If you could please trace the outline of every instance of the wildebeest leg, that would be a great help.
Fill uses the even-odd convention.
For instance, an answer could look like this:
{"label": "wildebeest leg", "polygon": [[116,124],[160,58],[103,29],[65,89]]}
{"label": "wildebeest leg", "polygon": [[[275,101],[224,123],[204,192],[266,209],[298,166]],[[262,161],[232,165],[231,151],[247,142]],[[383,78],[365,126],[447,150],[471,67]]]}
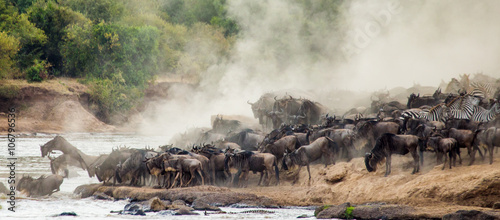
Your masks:
{"label": "wildebeest leg", "polygon": [[203,171],[198,170],[198,174],[199,174],[202,180],[202,185],[206,185],[204,183],[204,178],[202,174],[201,176],[202,172]]}
{"label": "wildebeest leg", "polygon": [[[445,169],[448,158],[449,155],[446,155],[446,151],[444,154],[444,160],[445,158],[442,169],[443,171]],[[450,158],[450,162],[449,160],[450,166],[450,170],[451,168],[451,156]]]}
{"label": "wildebeest leg", "polygon": [[419,162],[419,155],[416,151],[416,150],[411,153],[414,160],[414,169],[412,173],[413,174],[417,173],[418,172],[419,172],[420,163]]}
{"label": "wildebeest leg", "polygon": [[65,174],[64,178],[69,178],[69,171],[66,167],[64,170],[64,174]]}
{"label": "wildebeest leg", "polygon": [[300,171],[302,167],[300,164],[299,167],[297,171],[297,174],[295,179],[292,183],[292,185],[296,183],[297,182],[300,175]]}
{"label": "wildebeest leg", "polygon": [[233,186],[238,186],[239,184],[239,178],[242,172],[241,168],[240,170],[239,168],[237,172],[234,176],[233,181]]}
{"label": "wildebeest leg", "polygon": [[462,161],[460,152],[460,148],[458,146],[456,149],[457,156],[458,154],[459,161],[459,165],[462,165]]}
{"label": "wildebeest leg", "polygon": [[263,172],[259,172],[261,173],[260,178],[258,184],[258,186],[260,186],[262,179],[264,175],[264,171],[261,171]]}
{"label": "wildebeest leg", "polygon": [[391,154],[388,154],[386,157],[386,171],[385,176],[387,177],[391,172]]}
{"label": "wildebeest leg", "polygon": [[[471,147],[468,146],[468,150],[470,157],[470,161],[468,165],[470,166],[474,163],[475,159],[476,150],[478,150],[477,146],[476,148],[475,146],[471,151]],[[472,150],[472,154],[471,152]]]}
{"label": "wildebeest leg", "polygon": [[309,177],[308,185],[310,185],[311,179],[310,168],[309,164],[305,165],[307,166],[307,169]]}
{"label": "wildebeest leg", "polygon": [[490,155],[489,154],[490,166],[493,162],[493,151],[494,145],[492,144],[488,146],[488,150]]}
{"label": "wildebeest leg", "polygon": [[[173,188],[175,186],[176,182],[181,174],[181,171],[178,171],[174,179],[170,188]],[[181,187],[182,185],[182,176],[180,182],[181,180]]]}

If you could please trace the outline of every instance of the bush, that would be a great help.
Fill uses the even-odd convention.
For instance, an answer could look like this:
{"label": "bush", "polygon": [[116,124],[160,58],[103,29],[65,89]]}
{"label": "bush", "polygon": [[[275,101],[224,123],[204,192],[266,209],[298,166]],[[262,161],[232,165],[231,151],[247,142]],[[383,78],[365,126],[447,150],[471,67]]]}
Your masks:
{"label": "bush", "polygon": [[94,104],[98,106],[99,108],[96,114],[99,119],[107,123],[110,123],[110,117],[115,114],[119,113],[118,114],[126,112],[132,108],[137,105],[137,104],[143,96],[142,90],[136,87],[132,86],[127,86],[121,83],[107,79],[102,80],[96,79],[90,79],[88,83],[91,85],[90,94],[90,101]]}
{"label": "bush", "polygon": [[14,63],[12,59],[12,58],[17,52],[19,48],[19,42],[15,37],[11,36],[10,36],[5,32],[0,32],[0,79],[3,78],[9,78],[9,72],[13,71],[12,70],[11,66],[12,67]]}
{"label": "bush", "polygon": [[26,72],[26,78],[28,82],[40,82],[48,78],[49,69],[51,65],[45,61],[43,61],[35,60],[35,64],[27,69]]}

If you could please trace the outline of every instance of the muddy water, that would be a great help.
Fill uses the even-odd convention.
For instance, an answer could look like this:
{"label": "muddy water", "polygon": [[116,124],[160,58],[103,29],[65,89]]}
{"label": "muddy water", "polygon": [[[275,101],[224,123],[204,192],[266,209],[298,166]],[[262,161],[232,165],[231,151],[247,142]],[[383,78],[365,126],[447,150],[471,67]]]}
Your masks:
{"label": "muddy water", "polygon": [[[309,208],[296,207],[277,209],[264,209],[275,213],[263,214],[205,214],[201,211],[199,216],[171,216],[170,212],[147,213],[147,217],[139,216],[118,215],[109,211],[122,210],[128,201],[109,201],[95,200],[91,198],[80,199],[72,193],[76,187],[83,184],[98,183],[96,178],[89,178],[87,172],[73,167],[70,171],[70,178],[64,180],[60,191],[50,196],[39,198],[27,198],[17,192],[15,213],[7,210],[10,206],[4,194],[0,194],[0,219],[28,219],[49,217],[64,212],[73,212],[82,217],[95,219],[108,218],[128,218],[135,219],[140,218],[157,219],[161,218],[178,219],[259,219],[296,219],[297,216],[305,214],[309,216],[313,214],[313,210]],[[138,148],[150,147],[155,148],[168,143],[169,137],[157,136],[139,136],[132,134],[67,134],[62,136],[84,153],[91,155],[108,154],[114,147],[123,146]],[[44,134],[21,136],[16,139],[16,177],[19,178],[24,175],[38,176],[51,173],[48,159],[40,156],[40,145],[49,141],[56,135]],[[0,136],[0,181],[7,186],[8,171],[7,162],[7,140],[4,136]],[[237,213],[247,210],[254,210],[250,208],[238,208],[222,207],[223,211]]]}

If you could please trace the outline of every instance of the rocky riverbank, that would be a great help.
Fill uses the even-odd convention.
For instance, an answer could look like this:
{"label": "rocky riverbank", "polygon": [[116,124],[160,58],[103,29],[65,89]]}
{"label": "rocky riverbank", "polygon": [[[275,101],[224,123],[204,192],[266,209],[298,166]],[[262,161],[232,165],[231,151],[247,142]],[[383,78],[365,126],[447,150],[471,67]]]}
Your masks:
{"label": "rocky riverbank", "polygon": [[[376,218],[399,219],[500,219],[499,205],[500,181],[500,171],[494,166],[480,160],[476,161],[476,165],[470,166],[461,165],[450,169],[441,170],[441,165],[434,165],[435,161],[427,160],[420,174],[410,175],[412,158],[399,156],[392,159],[392,173],[387,177],[382,176],[385,171],[384,166],[380,169],[373,173],[368,173],[364,167],[362,158],[356,158],[348,162],[341,162],[326,168],[322,165],[311,165],[312,182],[307,182],[307,171],[303,168],[300,174],[282,172],[280,186],[257,186],[258,175],[250,175],[249,188],[240,188],[209,186],[201,186],[171,189],[156,189],[148,187],[139,188],[126,186],[104,186],[100,184],[84,185],[77,188],[74,192],[82,197],[96,197],[112,199],[129,199],[133,201],[140,201],[149,204],[154,200],[167,210],[178,208],[170,205],[177,200],[183,201],[188,209],[215,210],[219,207],[265,207],[270,208],[292,206],[315,206],[319,207],[316,214],[320,218],[342,218],[371,219]],[[292,178],[299,178],[298,183],[294,185],[290,184]],[[142,203],[143,207],[151,207]]]}

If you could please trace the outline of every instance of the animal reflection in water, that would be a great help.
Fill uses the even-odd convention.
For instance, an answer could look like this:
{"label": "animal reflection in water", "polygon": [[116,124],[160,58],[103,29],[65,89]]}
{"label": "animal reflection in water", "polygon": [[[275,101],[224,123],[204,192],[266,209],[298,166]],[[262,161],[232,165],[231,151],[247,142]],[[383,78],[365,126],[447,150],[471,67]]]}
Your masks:
{"label": "animal reflection in water", "polygon": [[52,193],[60,191],[60,186],[63,181],[63,177],[54,173],[53,175],[46,176],[42,175],[37,179],[35,179],[30,176],[24,176],[18,181],[17,187],[18,191],[25,192],[29,197],[33,197],[49,195],[49,197]]}
{"label": "animal reflection in water", "polygon": [[418,137],[414,135],[395,135],[390,133],[386,133],[377,139],[374,148],[370,152],[365,154],[365,164],[368,171],[371,172],[376,171],[377,165],[380,162],[386,157],[386,171],[385,176],[388,176],[391,172],[391,154],[397,154],[404,155],[410,152],[414,160],[414,168],[412,174],[419,172],[419,155],[417,151],[418,145]]}

